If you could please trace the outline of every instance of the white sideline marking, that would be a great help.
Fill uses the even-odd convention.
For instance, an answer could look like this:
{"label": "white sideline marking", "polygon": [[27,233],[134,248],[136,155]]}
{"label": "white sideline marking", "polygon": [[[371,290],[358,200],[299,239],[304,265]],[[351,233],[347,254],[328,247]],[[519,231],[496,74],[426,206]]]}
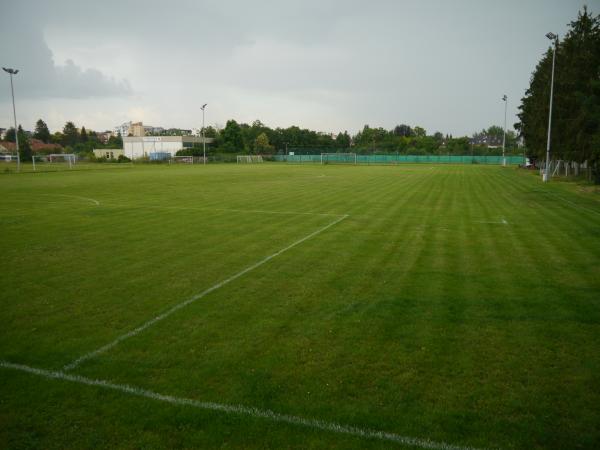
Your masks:
{"label": "white sideline marking", "polygon": [[98,200],[91,198],[73,195],[61,194],[43,194],[41,195],[52,196],[56,196],[72,198],[88,201],[92,202],[98,206],[100,206],[100,202]]}
{"label": "white sideline marking", "polygon": [[[254,210],[234,209],[214,208],[199,208],[197,209],[205,210],[225,212],[255,213],[264,214],[272,214],[295,215],[308,215],[329,216],[338,217],[345,216],[341,214],[327,213],[303,212],[285,211]],[[185,207],[179,207],[182,209]],[[192,209],[191,207],[187,209]]]}
{"label": "white sideline marking", "polygon": [[50,379],[56,379],[78,383],[90,386],[99,387],[153,400],[160,401],[180,406],[186,406],[200,409],[247,416],[264,419],[274,422],[283,423],[358,437],[382,440],[432,450],[478,450],[472,447],[460,446],[425,439],[406,436],[331,422],[278,413],[267,409],[262,409],[240,405],[233,405],[211,402],[204,402],[192,399],[172,396],[124,384],[118,384],[103,380],[94,379],[77,375],[70,374],[60,371],[52,371],[4,361],[0,360],[0,367],[24,372]]}
{"label": "white sideline marking", "polygon": [[546,193],[567,203],[576,208],[585,211],[590,212],[594,214],[600,215],[600,211],[598,211],[582,206],[581,205],[563,197],[553,192],[547,191],[546,192]]}
{"label": "white sideline marking", "polygon": [[126,204],[112,203],[106,206],[131,207],[138,207],[164,209],[193,210],[191,211],[206,211],[229,212],[247,213],[268,214],[297,215],[329,216],[330,217],[341,217],[345,214],[308,212],[284,211],[258,210],[246,209],[211,208],[199,207],[172,206],[156,205],[132,204],[130,205]]}
{"label": "white sideline marking", "polygon": [[74,361],[64,366],[63,370],[67,371],[75,368],[83,362],[92,358],[109,350],[121,342],[138,334],[154,324],[166,318],[177,311],[238,278],[266,263],[272,259],[335,225],[348,217],[348,215],[344,215],[336,220],[306,236],[298,240],[284,248],[270,255],[224,280],[178,304],[172,307],[163,313],[151,319],[140,326],[118,337],[111,342],[95,350],[80,357]]}
{"label": "white sideline marking", "polygon": [[488,224],[501,224],[506,225],[510,224],[505,220],[507,219],[502,218],[501,221],[477,221],[477,223]]}

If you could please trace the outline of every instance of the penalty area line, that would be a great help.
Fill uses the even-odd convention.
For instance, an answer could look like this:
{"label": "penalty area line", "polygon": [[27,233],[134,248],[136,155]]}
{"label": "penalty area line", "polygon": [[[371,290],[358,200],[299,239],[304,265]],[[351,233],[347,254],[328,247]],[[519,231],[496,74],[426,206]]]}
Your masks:
{"label": "penalty area line", "polygon": [[121,342],[142,332],[156,323],[165,319],[177,311],[202,298],[212,292],[233,281],[268,262],[274,258],[332,227],[348,217],[348,215],[345,215],[332,222],[270,255],[250,266],[225,279],[203,291],[172,307],[163,313],[149,320],[138,327],[118,337],[111,342],[99,348],[80,357],[63,367],[64,371],[72,370],[84,362],[110,350]]}
{"label": "penalty area line", "polygon": [[472,447],[451,445],[446,443],[432,440],[401,435],[387,432],[341,424],[322,420],[278,413],[271,410],[238,405],[202,401],[163,394],[130,385],[113,383],[108,381],[71,374],[60,371],[52,371],[9,362],[0,360],[0,367],[28,373],[48,379],[54,379],[72,382],[111,390],[135,396],[180,406],[225,413],[240,415],[319,430],[363,438],[380,440],[432,450],[478,450]]}
{"label": "penalty area line", "polygon": [[61,194],[43,194],[41,195],[52,196],[56,196],[70,198],[78,199],[88,201],[93,203],[98,206],[100,206],[100,202],[98,200],[91,198],[73,195]]}
{"label": "penalty area line", "polygon": [[133,204],[111,203],[108,206],[134,208],[143,208],[166,209],[184,210],[191,211],[225,212],[256,214],[292,215],[306,215],[315,216],[338,217],[348,216],[344,214],[330,213],[306,212],[290,211],[275,211],[271,210],[249,209],[219,208],[202,207],[170,206],[146,204]]}

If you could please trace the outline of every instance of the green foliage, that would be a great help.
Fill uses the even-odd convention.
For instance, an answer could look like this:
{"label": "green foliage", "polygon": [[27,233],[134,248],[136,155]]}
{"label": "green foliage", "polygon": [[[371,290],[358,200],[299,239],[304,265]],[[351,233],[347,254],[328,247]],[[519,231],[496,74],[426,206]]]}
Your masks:
{"label": "green foliage", "polygon": [[37,139],[45,143],[49,143],[51,137],[50,132],[46,123],[40,118],[36,123],[35,130],[33,134],[33,138]]}
{"label": "green foliage", "polygon": [[426,130],[423,128],[419,126],[417,126],[412,130],[414,131],[414,135],[418,138],[422,138],[426,136]]}
{"label": "green foliage", "polygon": [[406,137],[410,137],[414,136],[414,133],[412,129],[409,125],[403,124],[399,124],[401,125],[398,125],[394,128],[393,133],[395,136]]}
{"label": "green foliage", "polygon": [[254,142],[254,149],[255,153],[269,153],[273,151],[273,146],[269,144],[269,139],[265,132],[263,132],[257,136]]}
{"label": "green foliage", "polygon": [[346,130],[344,133],[339,133],[336,138],[335,141],[335,146],[340,149],[346,149],[350,147],[351,143],[351,138]]}
{"label": "green foliage", "polygon": [[117,136],[110,136],[110,137],[107,143],[107,148],[123,148],[123,141],[120,132],[119,132]]}
{"label": "green foliage", "polygon": [[65,125],[62,132],[63,136],[62,137],[62,144],[65,146],[73,146],[79,142],[79,132],[73,122],[69,121]]}
{"label": "green foliage", "polygon": [[205,137],[210,138],[216,138],[218,133],[218,132],[215,128],[211,126],[208,126],[204,128],[203,132]]}
{"label": "green foliage", "polygon": [[[600,69],[600,16],[595,16],[585,7],[579,13],[577,19],[571,22],[563,41],[558,42],[556,54],[551,139],[551,150],[553,159],[567,159],[581,162],[587,160],[597,167],[600,162],[600,96],[600,83],[598,76]],[[540,158],[545,158],[548,126],[549,102],[552,65],[552,48],[549,48],[537,65],[532,75],[529,86],[521,102],[519,115],[520,121],[516,126],[522,135],[531,154]]]}
{"label": "green foliage", "polygon": [[242,153],[246,151],[242,134],[242,130],[239,124],[234,120],[228,120],[226,125],[222,132],[222,142],[221,147],[222,151],[226,152],[237,153]]}
{"label": "green foliage", "polygon": [[20,160],[23,162],[31,161],[32,157],[32,152],[31,147],[29,142],[29,138],[23,129],[21,125],[19,125],[18,130],[19,148]]}
{"label": "green foliage", "polygon": [[5,134],[5,138],[4,139],[9,142],[13,142],[13,144],[16,140],[16,136],[14,127],[9,127]]}

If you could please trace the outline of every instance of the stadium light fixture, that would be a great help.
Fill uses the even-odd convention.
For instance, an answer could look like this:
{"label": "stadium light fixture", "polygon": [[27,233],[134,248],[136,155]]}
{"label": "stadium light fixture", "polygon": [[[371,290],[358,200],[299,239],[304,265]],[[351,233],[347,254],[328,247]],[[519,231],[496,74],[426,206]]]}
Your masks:
{"label": "stadium light fixture", "polygon": [[552,64],[550,98],[549,106],[548,129],[547,140],[546,159],[545,168],[543,176],[543,182],[548,182],[550,174],[549,172],[550,168],[550,156],[551,134],[551,120],[552,116],[553,96],[553,89],[554,79],[555,65],[556,51],[558,43],[558,35],[550,32],[545,35],[549,39],[554,43],[553,51]]}
{"label": "stadium light fixture", "polygon": [[15,138],[16,145],[17,163],[17,172],[21,171],[20,170],[20,152],[19,143],[17,122],[16,115],[15,101],[14,96],[13,79],[13,75],[18,74],[19,70],[17,69],[7,68],[3,67],[4,71],[9,74],[10,79],[12,99],[13,111],[14,122]]}
{"label": "stadium light fixture", "polygon": [[202,111],[202,130],[203,150],[203,164],[206,164],[206,151],[205,132],[204,133],[205,126],[205,109],[207,105],[207,103],[206,103],[201,107]]}
{"label": "stadium light fixture", "polygon": [[505,148],[506,140],[506,130],[507,124],[506,126],[507,120],[507,102],[508,98],[506,94],[504,94],[502,98],[505,104],[504,119],[504,128],[503,137],[502,150],[503,166],[506,166]]}

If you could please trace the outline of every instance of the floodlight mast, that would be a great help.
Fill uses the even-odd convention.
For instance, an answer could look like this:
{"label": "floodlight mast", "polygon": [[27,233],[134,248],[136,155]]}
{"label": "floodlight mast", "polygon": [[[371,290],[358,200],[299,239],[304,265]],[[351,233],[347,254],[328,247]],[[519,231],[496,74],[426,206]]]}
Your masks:
{"label": "floodlight mast", "polygon": [[206,103],[201,107],[202,111],[202,131],[203,151],[203,164],[206,164],[206,151],[205,132],[204,133],[205,126],[205,109],[207,105],[207,103]]}
{"label": "floodlight mast", "polygon": [[19,71],[18,69],[6,68],[3,67],[3,70],[9,74],[10,78],[11,89],[13,110],[14,124],[15,136],[17,159],[17,172],[21,171],[20,170],[20,154],[18,133],[15,104],[13,82],[13,75],[16,75]]}
{"label": "floodlight mast", "polygon": [[548,182],[550,175],[549,171],[550,161],[551,132],[551,120],[552,116],[553,96],[553,90],[556,52],[558,43],[558,35],[551,32],[546,34],[547,38],[554,42],[552,62],[551,82],[549,110],[547,142],[545,170],[543,176],[543,182]]}
{"label": "floodlight mast", "polygon": [[503,166],[506,166],[505,148],[506,140],[506,136],[507,108],[507,102],[508,98],[506,94],[501,97],[505,104],[504,125],[503,142],[502,146],[502,150]]}

